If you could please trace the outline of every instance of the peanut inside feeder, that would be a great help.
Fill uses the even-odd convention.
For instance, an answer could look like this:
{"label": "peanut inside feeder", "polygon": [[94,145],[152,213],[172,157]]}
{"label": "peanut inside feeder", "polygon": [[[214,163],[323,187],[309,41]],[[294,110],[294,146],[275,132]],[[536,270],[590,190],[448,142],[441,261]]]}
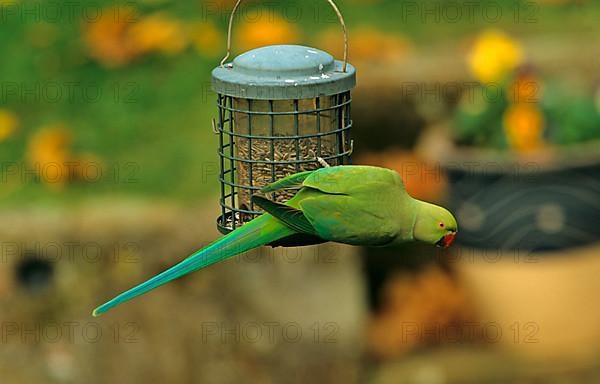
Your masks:
{"label": "peanut inside feeder", "polygon": [[[282,178],[298,172],[320,168],[319,157],[332,166],[348,163],[351,150],[350,135],[351,122],[350,113],[350,90],[355,86],[355,71],[351,65],[335,60],[328,54],[313,48],[291,45],[260,47],[239,56],[232,63],[216,68],[213,72],[213,89],[217,92],[219,112],[218,132],[220,136],[221,200],[222,214],[218,221],[219,231],[226,233],[242,225],[263,212],[251,203],[251,197],[263,187]],[[269,197],[279,202],[285,202],[295,195],[295,190],[276,191]]]}
{"label": "peanut inside feeder", "polygon": [[[240,185],[261,188],[277,180],[298,172],[317,169],[319,165],[316,157],[321,157],[333,165],[341,164],[340,159],[336,156],[340,151],[339,145],[346,145],[347,139],[344,131],[339,138],[336,130],[336,121],[338,113],[332,107],[337,104],[332,96],[316,99],[261,101],[255,101],[244,99],[234,99],[235,109],[252,108],[258,111],[270,112],[271,108],[276,112],[289,113],[276,116],[236,113],[234,118],[235,124],[234,130],[248,137],[238,137],[235,146],[238,162],[238,181]],[[238,196],[240,205],[261,211],[258,207],[253,207],[250,201],[251,189],[241,189]],[[273,199],[280,202],[286,202],[296,193],[292,189],[273,193]],[[271,132],[271,120],[273,120],[273,132]],[[345,117],[343,112],[341,118]]]}

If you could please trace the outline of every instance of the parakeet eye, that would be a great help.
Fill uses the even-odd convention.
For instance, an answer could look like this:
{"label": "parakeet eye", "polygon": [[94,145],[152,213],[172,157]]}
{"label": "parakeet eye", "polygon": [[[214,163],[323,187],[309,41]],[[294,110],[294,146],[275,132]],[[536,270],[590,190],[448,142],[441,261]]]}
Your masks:
{"label": "parakeet eye", "polygon": [[442,222],[440,222],[439,225],[440,228],[444,228],[445,226],[446,225]]}

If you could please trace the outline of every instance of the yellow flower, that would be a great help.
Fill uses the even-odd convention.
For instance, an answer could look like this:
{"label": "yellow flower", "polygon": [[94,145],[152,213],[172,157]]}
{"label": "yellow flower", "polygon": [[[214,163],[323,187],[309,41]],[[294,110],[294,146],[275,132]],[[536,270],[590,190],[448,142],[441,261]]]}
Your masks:
{"label": "yellow flower", "polygon": [[216,57],[225,53],[225,38],[223,33],[212,23],[198,23],[190,26],[190,38],[197,51],[208,57]]}
{"label": "yellow flower", "polygon": [[145,17],[134,23],[126,17],[115,20],[113,12],[107,12],[97,21],[88,23],[84,30],[84,37],[91,55],[107,67],[116,67],[125,65],[138,56],[153,52],[157,52],[172,55],[179,53],[188,46],[188,42],[184,27],[180,22],[160,13]]}
{"label": "yellow flower", "polygon": [[17,130],[19,126],[19,120],[16,114],[9,110],[5,109],[0,109],[0,142],[5,140],[14,134]]}
{"label": "yellow flower", "polygon": [[[358,61],[382,63],[396,63],[405,59],[410,52],[412,47],[409,41],[401,35],[388,33],[372,27],[363,27],[352,31],[352,33],[349,44],[349,53],[351,61]],[[318,37],[318,41],[315,43],[317,47],[324,42],[323,49],[337,58],[335,59],[341,59],[343,54],[343,34],[340,27],[328,29]]]}
{"label": "yellow flower", "polygon": [[544,144],[543,134],[544,128],[544,119],[542,114],[535,104],[531,103],[519,103],[509,106],[504,114],[503,124],[506,136],[510,147],[518,151],[525,152],[542,148]]}
{"label": "yellow flower", "polygon": [[483,83],[495,82],[500,80],[509,72],[513,70],[523,62],[523,52],[520,44],[501,31],[497,30],[487,30],[478,37],[475,42],[473,48],[468,57],[468,62],[473,75]]}
{"label": "yellow flower", "polygon": [[37,171],[41,179],[50,185],[56,187],[61,187],[67,182],[72,180],[72,169],[69,167],[71,156],[70,146],[72,141],[72,137],[71,133],[64,124],[60,123],[43,127],[37,132],[33,136],[30,140],[28,147],[28,159],[31,167]]}
{"label": "yellow flower", "polygon": [[128,29],[131,24],[124,19],[115,20],[113,13],[105,10],[100,19],[95,21],[84,24],[84,37],[90,56],[94,58],[107,67],[117,67],[125,65],[133,59],[137,54],[134,50],[128,35]]}
{"label": "yellow flower", "polygon": [[291,44],[298,43],[299,37],[299,33],[296,27],[292,24],[279,16],[268,17],[264,15],[257,22],[247,21],[233,31],[236,37],[237,45],[241,51],[246,51],[255,48],[269,45],[280,44]]}
{"label": "yellow flower", "polygon": [[100,158],[92,153],[73,153],[71,147],[73,135],[71,131],[62,123],[55,123],[40,128],[31,138],[28,144],[27,158],[30,168],[36,171],[40,179],[49,186],[61,190],[66,183],[98,180],[101,175],[97,170],[103,166]]}
{"label": "yellow flower", "polygon": [[138,23],[131,24],[129,31],[129,36],[136,52],[140,53],[157,52],[173,55],[180,53],[188,46],[188,42],[183,25],[178,21],[171,18],[164,14],[159,13],[141,19]]}

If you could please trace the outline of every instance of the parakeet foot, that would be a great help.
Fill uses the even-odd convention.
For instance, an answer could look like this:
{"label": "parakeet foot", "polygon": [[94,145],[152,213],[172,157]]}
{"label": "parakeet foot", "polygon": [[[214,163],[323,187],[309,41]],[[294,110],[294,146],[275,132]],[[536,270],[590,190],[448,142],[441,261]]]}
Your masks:
{"label": "parakeet foot", "polygon": [[317,157],[317,160],[322,167],[325,168],[330,168],[331,166],[321,157]]}

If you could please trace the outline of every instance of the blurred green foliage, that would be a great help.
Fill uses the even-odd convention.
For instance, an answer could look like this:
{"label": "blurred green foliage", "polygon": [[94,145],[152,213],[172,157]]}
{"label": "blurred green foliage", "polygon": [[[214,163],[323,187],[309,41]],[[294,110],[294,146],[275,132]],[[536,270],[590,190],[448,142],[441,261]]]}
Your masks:
{"label": "blurred green foliage", "polygon": [[[0,143],[0,161],[3,165],[14,163],[20,167],[27,162],[28,143],[39,129],[50,124],[63,123],[73,134],[72,153],[91,153],[98,158],[105,176],[94,182],[74,183],[56,190],[42,183],[2,177],[0,204],[26,204],[31,202],[70,203],[92,196],[146,196],[196,201],[218,190],[218,178],[214,171],[217,161],[217,137],[212,133],[210,121],[216,114],[214,95],[209,91],[210,72],[224,52],[225,40],[219,42],[220,51],[212,55],[203,54],[190,47],[174,55],[150,54],[139,57],[124,65],[112,68],[103,65],[89,55],[89,43],[85,39],[86,22],[81,11],[88,5],[100,5],[103,12],[130,11],[132,3],[135,20],[160,12],[182,22],[213,23],[224,34],[232,1],[198,1],[146,0],[134,3],[102,0],[75,2],[74,20],[63,13],[59,20],[33,14],[9,14],[3,6],[0,40],[3,58],[0,62],[0,74],[3,88],[0,107],[18,115],[20,129]],[[491,25],[477,9],[471,19],[463,6],[459,21],[455,21],[454,10],[449,9],[440,17],[424,13],[425,2],[410,2],[393,0],[338,1],[351,33],[354,28],[371,25],[389,34],[401,34],[418,45],[452,43]],[[531,2],[508,0],[497,1],[505,14],[492,26],[520,33],[534,34],[540,31],[568,31],[570,26],[596,23],[599,6],[593,6],[582,15],[579,6],[569,4],[557,7],[543,7]],[[336,23],[325,1],[309,0],[275,2],[274,11],[280,13],[292,4],[299,4],[303,12],[299,19],[295,12],[292,20],[301,32],[298,42],[319,46],[318,32],[335,27]],[[54,82],[64,94],[55,102],[48,100],[43,89]],[[124,183],[111,169],[127,172],[131,163],[137,166],[132,183]],[[45,2],[29,1],[14,3],[34,9]],[[207,12],[206,3],[217,4],[217,12]],[[15,85],[18,89],[16,96],[7,91]],[[73,98],[66,94],[73,84]],[[527,17],[532,17],[533,23],[521,22]],[[93,96],[98,88],[102,97]],[[435,3],[427,6],[435,10]]]}

